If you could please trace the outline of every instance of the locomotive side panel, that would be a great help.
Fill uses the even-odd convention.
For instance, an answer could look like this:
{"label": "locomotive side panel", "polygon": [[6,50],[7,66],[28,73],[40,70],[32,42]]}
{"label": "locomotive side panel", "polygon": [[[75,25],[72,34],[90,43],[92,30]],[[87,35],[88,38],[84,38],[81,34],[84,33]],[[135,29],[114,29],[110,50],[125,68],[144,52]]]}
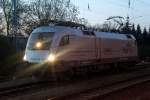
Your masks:
{"label": "locomotive side panel", "polygon": [[101,53],[99,59],[100,57],[103,63],[103,61],[106,62],[113,62],[111,63],[115,62],[130,61],[135,60],[135,59],[137,56],[137,46],[135,45],[135,41],[133,40],[127,40],[111,39],[101,38],[101,47],[100,45],[101,50],[99,49]]}
{"label": "locomotive side panel", "polygon": [[96,38],[96,59],[99,60],[101,59],[101,48],[102,50],[101,43],[101,38]]}
{"label": "locomotive side panel", "polygon": [[64,61],[85,61],[92,60],[96,59],[95,44],[95,38],[93,37],[81,37],[73,36],[69,36],[69,44],[65,46],[59,46],[57,51],[58,55],[59,53],[61,54],[57,60]]}
{"label": "locomotive side panel", "polygon": [[129,52],[131,52],[128,45],[129,45],[129,41],[127,40],[123,40],[119,41],[123,44],[120,46],[121,57],[119,58],[122,59],[120,58],[124,59],[127,58],[125,59],[129,58],[130,54],[129,56]]}
{"label": "locomotive side panel", "polygon": [[129,52],[128,55],[129,53],[129,58],[132,58],[129,60],[137,60],[138,56],[138,52],[137,45],[135,40],[129,40],[128,45]]}
{"label": "locomotive side panel", "polygon": [[[101,54],[101,59],[103,63],[103,61],[106,62],[111,62],[113,63],[118,62],[123,60],[127,60],[123,58],[128,58],[128,54],[129,56],[128,52],[128,48],[126,47],[126,43],[127,43],[129,42],[125,40],[111,39],[102,38],[101,41],[101,52],[100,50]],[[124,51],[125,48],[125,53]]]}
{"label": "locomotive side panel", "polygon": [[112,39],[108,39],[102,38],[101,41],[101,55],[102,59],[111,58],[117,58],[121,56],[120,53],[120,48],[119,50],[120,44],[120,42],[116,40]]}

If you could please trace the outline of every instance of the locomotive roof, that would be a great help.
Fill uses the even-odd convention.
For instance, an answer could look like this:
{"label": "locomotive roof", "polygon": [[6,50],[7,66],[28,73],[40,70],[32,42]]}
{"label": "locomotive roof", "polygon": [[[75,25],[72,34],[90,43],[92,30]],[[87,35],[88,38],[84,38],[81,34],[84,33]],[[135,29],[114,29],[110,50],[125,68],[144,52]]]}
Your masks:
{"label": "locomotive roof", "polygon": [[57,26],[57,28],[53,26],[49,27],[51,26],[42,26],[40,27],[39,27],[35,29],[34,29],[32,33],[45,32],[55,32],[59,30],[57,29],[61,30],[61,27],[58,28]]}
{"label": "locomotive roof", "polygon": [[131,39],[136,39],[130,34],[122,34],[118,33],[106,32],[94,32],[97,38],[98,37],[103,38],[116,39],[124,40]]}
{"label": "locomotive roof", "polygon": [[76,35],[79,36],[83,36],[83,35],[80,29],[76,29],[68,27],[62,26],[42,26],[40,27],[39,27],[35,29],[34,29],[32,33],[46,32],[61,32],[59,31],[67,32],[71,32],[71,33]]}
{"label": "locomotive roof", "polygon": [[[71,32],[71,33],[76,35],[79,36],[86,36],[83,34],[85,33],[81,31],[83,30],[71,28],[70,27],[60,26],[41,26],[43,27],[39,27],[32,31],[34,32],[31,33],[44,32],[61,32],[59,31],[67,32]],[[118,33],[106,32],[92,32],[94,33],[94,37],[95,36],[98,38],[103,38],[116,39],[125,40],[130,39],[134,39],[135,40],[134,36],[133,36],[130,34],[122,34]]]}

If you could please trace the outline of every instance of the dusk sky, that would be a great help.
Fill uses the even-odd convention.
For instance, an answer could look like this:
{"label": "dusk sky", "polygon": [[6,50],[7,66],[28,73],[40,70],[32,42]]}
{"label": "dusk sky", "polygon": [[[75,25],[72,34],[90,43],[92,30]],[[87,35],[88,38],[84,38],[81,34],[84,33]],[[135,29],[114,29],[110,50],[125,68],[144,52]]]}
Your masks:
{"label": "dusk sky", "polygon": [[[128,7],[128,0],[71,0],[73,4],[74,4],[79,8],[80,12],[80,17],[82,17],[88,19],[89,23],[94,24],[101,24],[110,16],[121,16],[126,17],[128,15],[130,16],[131,22],[132,23],[139,24],[143,27],[150,27],[150,11],[149,13],[150,7],[150,1],[148,0],[131,0],[130,3],[130,10]],[[89,5],[90,10],[88,10],[88,3]]]}

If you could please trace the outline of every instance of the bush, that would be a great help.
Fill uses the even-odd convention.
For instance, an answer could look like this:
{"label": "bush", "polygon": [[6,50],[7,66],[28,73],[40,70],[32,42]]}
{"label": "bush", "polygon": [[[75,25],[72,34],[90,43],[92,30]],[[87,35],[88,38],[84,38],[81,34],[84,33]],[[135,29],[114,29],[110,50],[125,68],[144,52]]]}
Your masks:
{"label": "bush", "polygon": [[0,61],[0,79],[1,81],[8,80],[10,78],[12,78],[12,76],[16,70],[17,63],[18,64],[22,62],[23,51],[22,53],[22,51],[18,52],[15,51],[15,46],[14,48],[13,43],[10,38],[2,36],[0,36],[0,54],[1,52],[0,56],[1,54]]}

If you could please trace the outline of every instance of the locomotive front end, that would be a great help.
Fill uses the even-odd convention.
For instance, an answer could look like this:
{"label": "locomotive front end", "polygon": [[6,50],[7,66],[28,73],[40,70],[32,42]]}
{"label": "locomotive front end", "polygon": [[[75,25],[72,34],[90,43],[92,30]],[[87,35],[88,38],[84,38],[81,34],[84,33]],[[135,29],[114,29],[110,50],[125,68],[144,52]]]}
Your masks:
{"label": "locomotive front end", "polygon": [[44,29],[37,29],[37,31],[33,31],[30,36],[28,40],[28,42],[26,48],[25,54],[23,60],[30,63],[38,63],[51,62],[51,63],[55,61],[55,54],[51,53],[52,52],[51,50],[51,46],[52,42],[55,32],[53,31],[47,30],[47,31]]}

